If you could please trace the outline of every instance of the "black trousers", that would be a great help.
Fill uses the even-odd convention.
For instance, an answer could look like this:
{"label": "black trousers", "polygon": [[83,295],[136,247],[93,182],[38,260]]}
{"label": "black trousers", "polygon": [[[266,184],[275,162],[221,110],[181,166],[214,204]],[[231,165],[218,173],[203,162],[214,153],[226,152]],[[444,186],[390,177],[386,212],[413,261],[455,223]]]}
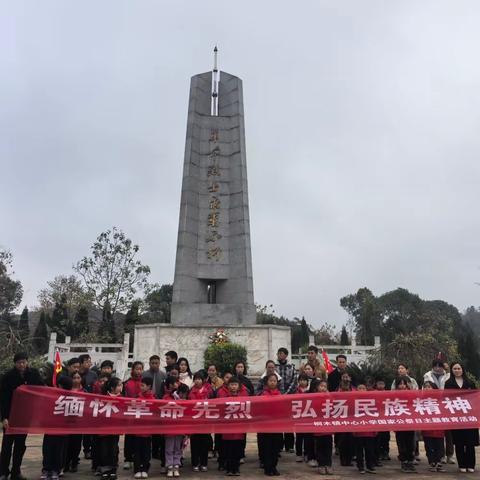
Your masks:
{"label": "black trousers", "polygon": [[283,442],[283,437],[281,433],[258,433],[257,436],[258,440],[260,461],[263,464],[265,473],[269,474],[275,471],[278,463],[278,458]]}
{"label": "black trousers", "polygon": [[336,434],[338,450],[339,450],[340,462],[341,466],[347,466],[351,465],[353,456],[354,456],[355,446],[353,437],[351,433],[340,433]]}
{"label": "black trousers", "polygon": [[225,465],[225,459],[223,449],[223,442],[222,435],[220,434],[214,434],[214,449],[217,453],[217,459],[219,467],[224,467]]}
{"label": "black trousers", "polygon": [[65,449],[68,440],[68,436],[54,435],[44,435],[42,447],[43,461],[43,469],[47,472],[56,472],[57,474],[63,469],[65,454]]}
{"label": "black trousers", "polygon": [[152,458],[153,458],[161,460],[163,456],[163,461],[162,465],[164,465],[165,456],[165,445],[164,436],[162,435],[154,434],[156,435],[152,435]]}
{"label": "black trousers", "polygon": [[390,432],[379,432],[375,438],[375,442],[376,454],[377,461],[381,460],[389,456],[389,448],[390,436]]}
{"label": "black trousers", "polygon": [[315,452],[315,447],[314,438],[313,434],[309,433],[305,433],[307,434],[304,434],[304,453],[307,458],[307,461],[314,460],[316,459]]}
{"label": "black trousers", "polygon": [[[11,471],[12,476],[19,475],[23,458],[26,448],[25,444],[27,435],[5,435],[5,429],[3,429],[3,434],[0,458],[0,476],[3,475],[8,476]],[[10,462],[12,459],[12,468],[10,472]],[[13,452],[13,459],[12,456],[12,450]]]}
{"label": "black trousers", "polygon": [[190,436],[191,454],[191,463],[193,467],[200,466],[208,466],[208,457],[209,441],[210,435],[206,434],[194,434]]}
{"label": "black trousers", "polygon": [[365,470],[365,467],[370,470],[375,468],[376,463],[375,446],[375,437],[362,437],[354,437],[355,442],[355,446],[357,467],[360,470]]}
{"label": "black trousers", "polygon": [[284,433],[283,436],[283,447],[285,451],[288,451],[294,448],[295,444],[295,437],[294,433]]}
{"label": "black trousers", "polygon": [[332,467],[332,462],[333,440],[332,435],[322,435],[320,436],[314,436],[315,449],[317,462],[319,467]]}
{"label": "black trousers", "polygon": [[445,451],[444,438],[424,437],[424,443],[427,457],[429,464],[435,464],[440,463],[442,459],[445,455]]}
{"label": "black trousers", "polygon": [[395,433],[397,446],[398,448],[399,458],[401,462],[413,462],[414,458],[415,444],[415,431],[399,431]]}
{"label": "black trousers", "polygon": [[305,456],[306,454],[305,434],[303,433],[297,433],[296,436],[295,441],[295,445],[296,455],[299,456]]}
{"label": "black trousers", "polygon": [[453,456],[454,454],[454,447],[452,435],[451,431],[446,430],[445,435],[445,447],[446,455],[449,456]]}
{"label": "black trousers", "polygon": [[152,437],[147,437],[133,436],[134,454],[134,472],[148,472],[150,468],[151,455],[152,449]]}
{"label": "black trousers", "polygon": [[469,442],[459,441],[454,442],[458,468],[475,468],[476,461],[475,450],[475,446]]}
{"label": "black trousers", "polygon": [[83,435],[83,448],[84,454],[86,454],[91,453],[92,447],[92,439],[93,435]]}
{"label": "black trousers", "polygon": [[225,464],[225,468],[227,473],[235,473],[239,472],[241,455],[242,455],[242,444],[243,440],[228,440],[222,439],[223,447],[222,445]]}
{"label": "black trousers", "polygon": [[102,473],[116,473],[118,466],[119,446],[118,448],[119,439],[119,435],[106,435],[104,436],[99,436],[97,441],[99,466]]}
{"label": "black trousers", "polygon": [[134,448],[134,436],[132,435],[127,435],[126,433],[124,440],[124,461],[127,462],[133,462]]}
{"label": "black trousers", "polygon": [[[81,451],[82,445],[82,435],[69,435],[67,438],[67,442],[65,456],[65,467],[76,466],[78,465],[80,460],[79,457]],[[93,448],[92,449],[92,458],[93,456]],[[91,446],[93,447],[93,442]]]}

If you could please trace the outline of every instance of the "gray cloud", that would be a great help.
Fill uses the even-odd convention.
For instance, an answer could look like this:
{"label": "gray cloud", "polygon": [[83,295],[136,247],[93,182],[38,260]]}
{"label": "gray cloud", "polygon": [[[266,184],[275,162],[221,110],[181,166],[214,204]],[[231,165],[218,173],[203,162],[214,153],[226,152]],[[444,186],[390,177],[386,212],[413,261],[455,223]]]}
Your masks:
{"label": "gray cloud", "polygon": [[141,246],[141,258],[152,267],[154,281],[172,282],[190,75],[211,69],[211,47],[219,42],[221,68],[244,79],[254,278],[256,302],[274,304],[278,313],[305,316],[312,324],[345,322],[345,315],[339,306],[339,297],[366,285],[379,294],[402,285],[426,298],[441,298],[461,308],[479,303],[480,227],[477,217],[480,178],[479,95],[480,66],[477,59],[479,4],[474,1],[348,1],[272,2],[242,2],[241,6],[216,2],[112,2],[10,2],[0,18],[1,64],[0,89],[1,243],[14,251],[16,272],[26,288],[25,303],[34,305],[37,291],[56,275],[70,272],[72,263],[85,255],[98,232],[117,224]]}

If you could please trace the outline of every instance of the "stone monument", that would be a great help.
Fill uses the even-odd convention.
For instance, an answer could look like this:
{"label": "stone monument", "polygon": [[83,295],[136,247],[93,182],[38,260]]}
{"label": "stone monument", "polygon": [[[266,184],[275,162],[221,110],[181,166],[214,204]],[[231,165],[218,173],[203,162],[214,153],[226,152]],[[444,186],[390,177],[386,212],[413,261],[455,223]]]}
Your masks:
{"label": "stone monument", "polygon": [[214,49],[214,71],[193,76],[191,80],[177,248],[171,317],[171,324],[137,325],[135,333],[135,358],[145,357],[147,351],[164,353],[171,348],[187,356],[196,369],[203,367],[203,353],[209,342],[209,337],[218,328],[224,328],[231,341],[242,344],[247,348],[251,373],[263,371],[266,360],[273,358],[279,346],[291,347],[290,328],[271,325],[255,325],[256,313],[254,304],[250,236],[242,80],[217,69],[217,48]]}

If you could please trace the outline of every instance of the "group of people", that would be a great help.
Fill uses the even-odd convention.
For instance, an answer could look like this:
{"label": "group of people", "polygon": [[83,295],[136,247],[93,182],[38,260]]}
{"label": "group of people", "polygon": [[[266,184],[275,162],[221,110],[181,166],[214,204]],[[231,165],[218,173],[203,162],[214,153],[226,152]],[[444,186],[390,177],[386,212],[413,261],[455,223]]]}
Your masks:
{"label": "group of people", "polygon": [[[328,374],[315,346],[309,346],[306,361],[298,370],[288,360],[288,349],[280,348],[277,353],[277,361],[268,360],[264,373],[256,383],[247,377],[247,365],[240,360],[220,373],[215,365],[207,365],[205,369],[192,373],[187,359],[172,351],[165,353],[165,367],[161,369],[161,358],[157,355],[151,355],[147,369],[141,361],[133,362],[129,378],[125,381],[115,376],[113,362],[106,360],[97,371],[93,370],[89,354],[69,359],[56,384],[64,390],[91,392],[115,397],[121,395],[132,398],[180,400],[184,399],[201,400],[216,398],[245,397],[255,395],[272,396],[299,393],[324,393],[338,391],[386,390],[385,379],[377,378],[361,383],[350,374],[345,354],[336,356],[336,368]],[[338,454],[341,466],[353,466],[355,462],[360,474],[373,473],[386,461],[390,461],[390,432],[339,433],[335,434],[319,432],[311,433],[257,433],[259,464],[267,476],[280,476],[277,466],[282,451],[296,455],[296,462],[305,462],[324,475],[332,474],[332,457]],[[179,477],[184,463],[185,445],[190,444],[191,468],[196,472],[207,472],[209,459],[216,459],[218,470],[232,476],[240,475],[240,466],[245,460],[246,434],[154,435],[125,435],[123,469],[133,471],[134,478],[147,478],[152,458],[160,461],[162,473],[169,477]],[[41,479],[56,480],[67,472],[77,472],[82,446],[85,459],[91,460],[93,473],[103,479],[116,479],[119,462],[119,435],[44,435],[42,450],[43,458]],[[395,435],[402,472],[414,472],[419,460],[418,441],[423,436],[430,472],[445,472],[445,463],[455,463],[453,457],[455,452],[460,473],[475,472],[475,447],[479,442],[477,429],[442,431],[397,431]],[[2,377],[0,392],[1,414],[4,431],[8,426],[13,391],[20,385],[42,385],[42,380],[37,370],[29,367],[27,354],[19,353],[14,356],[14,367]],[[474,389],[461,363],[454,362],[448,368],[439,360],[433,360],[432,368],[423,378],[422,389]],[[0,480],[25,480],[20,470],[25,447],[26,435],[3,435],[0,463]],[[391,389],[401,390],[418,389],[419,385],[409,374],[407,365],[399,364]]]}

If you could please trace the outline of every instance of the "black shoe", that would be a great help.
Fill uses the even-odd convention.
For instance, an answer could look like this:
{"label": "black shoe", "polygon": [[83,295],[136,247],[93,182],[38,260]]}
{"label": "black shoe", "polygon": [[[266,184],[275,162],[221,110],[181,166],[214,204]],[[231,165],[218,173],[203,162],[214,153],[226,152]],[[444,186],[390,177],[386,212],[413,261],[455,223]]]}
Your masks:
{"label": "black shoe", "polygon": [[275,476],[279,476],[281,475],[279,471],[275,468],[273,469],[273,473]]}
{"label": "black shoe", "polygon": [[92,458],[91,452],[89,451],[85,451],[84,454],[84,458],[87,460],[91,460]]}
{"label": "black shoe", "polygon": [[[69,470],[69,471],[73,473],[77,473],[78,471],[78,465],[76,464],[72,464]],[[66,469],[65,471],[67,471]]]}
{"label": "black shoe", "polygon": [[24,476],[20,473],[15,475],[11,473],[10,480],[27,480],[27,477]]}

